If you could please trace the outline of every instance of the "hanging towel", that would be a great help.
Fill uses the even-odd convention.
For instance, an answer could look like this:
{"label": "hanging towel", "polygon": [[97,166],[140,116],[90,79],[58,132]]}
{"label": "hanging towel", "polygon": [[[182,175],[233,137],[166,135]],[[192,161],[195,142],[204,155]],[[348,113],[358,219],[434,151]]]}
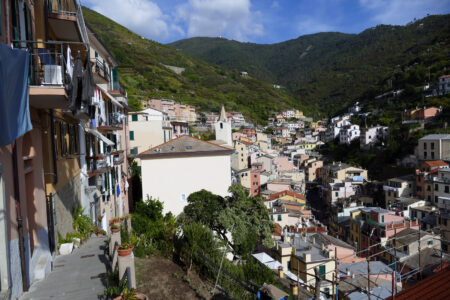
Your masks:
{"label": "hanging towel", "polygon": [[18,138],[32,129],[29,108],[29,88],[28,84],[29,62],[29,53],[23,50],[13,49],[5,44],[0,42],[0,128],[1,132],[0,137],[0,146],[8,145]]}

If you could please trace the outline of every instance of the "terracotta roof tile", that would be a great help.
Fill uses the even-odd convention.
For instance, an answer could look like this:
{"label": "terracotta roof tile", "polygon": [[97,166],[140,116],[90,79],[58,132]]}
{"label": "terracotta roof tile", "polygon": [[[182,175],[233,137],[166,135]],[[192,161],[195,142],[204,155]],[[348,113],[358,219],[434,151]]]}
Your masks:
{"label": "terracotta roof tile", "polygon": [[[400,292],[395,295],[395,299],[400,300],[404,300],[419,299],[423,300],[430,299],[450,299],[450,267],[448,267],[443,270],[415,284],[415,285]],[[389,300],[393,299],[393,296],[386,299]]]}

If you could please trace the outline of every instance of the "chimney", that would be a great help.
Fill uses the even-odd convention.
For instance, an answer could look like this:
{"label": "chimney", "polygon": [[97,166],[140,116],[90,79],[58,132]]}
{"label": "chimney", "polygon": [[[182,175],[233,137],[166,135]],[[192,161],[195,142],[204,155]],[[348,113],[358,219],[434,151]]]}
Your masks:
{"label": "chimney", "polygon": [[282,266],[279,266],[278,269],[278,275],[281,279],[284,278],[284,271]]}
{"label": "chimney", "polygon": [[[298,287],[297,282],[291,282],[290,286],[292,295],[295,296],[298,296]],[[293,297],[295,298],[297,297]]]}
{"label": "chimney", "polygon": [[328,258],[334,258],[335,254],[333,250],[329,250],[328,253]]}
{"label": "chimney", "polygon": [[307,253],[303,253],[303,258],[306,263],[311,262],[311,254]]}
{"label": "chimney", "polygon": [[325,246],[323,242],[321,245],[321,250],[324,251],[325,250]]}
{"label": "chimney", "polygon": [[315,236],[312,236],[311,239],[312,244],[315,244]]}

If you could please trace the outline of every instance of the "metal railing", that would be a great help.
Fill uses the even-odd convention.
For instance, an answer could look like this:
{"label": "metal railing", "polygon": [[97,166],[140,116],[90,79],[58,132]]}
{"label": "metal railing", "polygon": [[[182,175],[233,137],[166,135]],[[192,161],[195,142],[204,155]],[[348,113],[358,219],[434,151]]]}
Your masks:
{"label": "metal railing", "polygon": [[96,73],[104,78],[109,82],[110,80],[110,75],[109,68],[97,58],[96,57],[93,61],[92,59],[92,64],[93,72]]}
{"label": "metal railing", "polygon": [[96,159],[87,159],[87,163],[86,161],[87,167],[87,171],[88,173],[97,172],[104,172],[108,170],[110,166],[110,165],[108,162],[108,157],[102,157],[104,158]]}
{"label": "metal railing", "polygon": [[[74,42],[50,41],[46,42],[34,41],[22,41],[13,41],[14,47],[20,49],[28,51],[30,54],[30,63],[28,80],[30,85],[65,86],[63,85],[69,83],[70,79],[66,74],[67,56],[67,47],[75,48],[85,44]],[[83,47],[85,51],[88,51],[87,47]]]}
{"label": "metal railing", "polygon": [[117,81],[113,81],[112,86],[112,90],[115,91],[119,91],[122,95],[126,96],[126,91],[124,87]]}

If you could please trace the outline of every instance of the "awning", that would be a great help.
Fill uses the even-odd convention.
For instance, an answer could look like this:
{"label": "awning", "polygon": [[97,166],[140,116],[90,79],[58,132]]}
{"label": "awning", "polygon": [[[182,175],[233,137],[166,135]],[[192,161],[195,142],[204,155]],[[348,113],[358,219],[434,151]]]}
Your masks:
{"label": "awning", "polygon": [[103,88],[99,85],[97,84],[96,86],[110,99],[112,103],[113,103],[117,106],[121,108],[123,108],[123,105],[121,104],[111,95]]}
{"label": "awning", "polygon": [[111,146],[115,144],[115,143],[110,140],[106,137],[96,130],[95,129],[85,128],[85,130],[86,132],[91,134],[95,136],[104,142],[108,145]]}

